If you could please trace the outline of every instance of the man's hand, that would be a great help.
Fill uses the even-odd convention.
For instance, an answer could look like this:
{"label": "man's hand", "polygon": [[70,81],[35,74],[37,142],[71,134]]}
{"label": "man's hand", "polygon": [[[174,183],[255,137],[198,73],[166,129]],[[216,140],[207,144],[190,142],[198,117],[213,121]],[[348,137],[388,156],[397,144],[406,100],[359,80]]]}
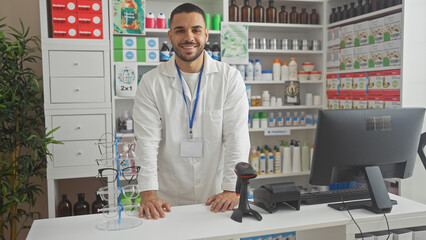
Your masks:
{"label": "man's hand", "polygon": [[211,205],[210,211],[212,211],[216,213],[220,211],[223,212],[228,211],[226,210],[231,210],[237,205],[239,200],[235,192],[231,191],[225,191],[223,192],[215,195],[209,198],[205,204],[207,205],[205,206]]}
{"label": "man's hand", "polygon": [[167,202],[156,197],[156,191],[144,191],[146,192],[141,192],[141,199],[139,211],[139,217],[141,218],[145,217],[147,219],[152,219],[164,218],[165,216],[164,210],[168,212],[172,211],[171,210],[171,205]]}

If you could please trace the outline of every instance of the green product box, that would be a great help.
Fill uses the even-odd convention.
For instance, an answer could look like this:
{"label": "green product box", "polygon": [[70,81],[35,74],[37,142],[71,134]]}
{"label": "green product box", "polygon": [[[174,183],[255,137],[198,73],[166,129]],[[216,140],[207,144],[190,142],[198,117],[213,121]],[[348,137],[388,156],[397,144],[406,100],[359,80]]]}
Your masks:
{"label": "green product box", "polygon": [[114,62],[146,62],[147,60],[147,51],[142,49],[133,50],[131,49],[114,49]]}

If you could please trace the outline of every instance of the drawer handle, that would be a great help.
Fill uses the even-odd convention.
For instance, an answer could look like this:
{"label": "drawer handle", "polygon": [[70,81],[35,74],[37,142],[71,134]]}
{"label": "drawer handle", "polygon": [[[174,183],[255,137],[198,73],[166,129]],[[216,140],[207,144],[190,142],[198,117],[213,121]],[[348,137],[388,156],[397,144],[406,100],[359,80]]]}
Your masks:
{"label": "drawer handle", "polygon": [[78,66],[79,64],[79,62],[74,62],[73,64],[74,66]]}
{"label": "drawer handle", "polygon": [[80,90],[80,88],[76,88],[75,91],[75,92],[79,92]]}
{"label": "drawer handle", "polygon": [[81,126],[77,126],[76,129],[79,130],[81,129]]}
{"label": "drawer handle", "polygon": [[84,153],[80,151],[76,154],[80,156]]}

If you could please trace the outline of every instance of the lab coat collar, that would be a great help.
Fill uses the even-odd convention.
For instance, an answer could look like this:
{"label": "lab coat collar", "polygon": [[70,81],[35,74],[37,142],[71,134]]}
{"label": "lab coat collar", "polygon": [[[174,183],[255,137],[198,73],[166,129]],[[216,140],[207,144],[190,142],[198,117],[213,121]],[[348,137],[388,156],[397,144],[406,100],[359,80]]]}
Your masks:
{"label": "lab coat collar", "polygon": [[[182,87],[179,76],[178,75],[175,63],[175,55],[171,57],[169,61],[163,64],[160,64],[159,69],[160,74],[162,74],[166,76],[171,78],[171,83],[172,87],[176,89],[178,92],[182,94]],[[213,73],[218,72],[218,69],[214,59],[213,59],[208,55],[206,51],[204,51],[204,68],[201,82],[200,91],[201,92],[202,92],[206,85],[206,81],[208,81],[208,75]],[[187,87],[185,83],[184,85],[185,95],[192,101],[191,97],[189,93],[189,89]]]}

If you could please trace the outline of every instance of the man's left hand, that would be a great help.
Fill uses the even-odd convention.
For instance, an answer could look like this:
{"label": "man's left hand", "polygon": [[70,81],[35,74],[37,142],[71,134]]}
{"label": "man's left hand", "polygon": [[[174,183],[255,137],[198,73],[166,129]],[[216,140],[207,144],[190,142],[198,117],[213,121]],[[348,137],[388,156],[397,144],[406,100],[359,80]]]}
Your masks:
{"label": "man's left hand", "polygon": [[235,192],[231,191],[225,191],[223,192],[215,195],[209,198],[205,204],[207,205],[205,206],[211,205],[210,211],[212,211],[216,213],[220,211],[224,212],[228,210],[232,210],[238,203],[238,199],[239,200]]}

